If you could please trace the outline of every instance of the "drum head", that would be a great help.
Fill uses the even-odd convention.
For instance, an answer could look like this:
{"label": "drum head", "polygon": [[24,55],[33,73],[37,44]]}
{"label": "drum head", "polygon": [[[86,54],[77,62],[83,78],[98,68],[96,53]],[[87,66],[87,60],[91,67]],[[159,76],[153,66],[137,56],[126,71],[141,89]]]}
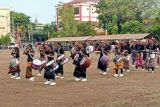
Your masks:
{"label": "drum head", "polygon": [[56,61],[53,60],[49,62],[45,65],[48,66],[52,65],[52,64]]}
{"label": "drum head", "polygon": [[88,54],[94,52],[94,46],[93,46],[90,45],[86,47],[86,51]]}
{"label": "drum head", "polygon": [[80,65],[83,65],[85,63],[86,59],[85,57],[81,60]]}
{"label": "drum head", "polygon": [[34,59],[33,62],[33,64],[37,65],[41,65],[42,64],[41,60],[37,59]]}
{"label": "drum head", "polygon": [[40,63],[43,64],[47,63],[46,62],[46,60],[44,60]]}
{"label": "drum head", "polygon": [[121,62],[123,58],[124,57],[120,57],[117,61],[117,63]]}
{"label": "drum head", "polygon": [[79,57],[79,54],[76,54],[74,58],[75,61],[77,61]]}
{"label": "drum head", "polygon": [[154,59],[155,57],[156,59],[156,55],[155,54],[151,54],[150,57]]}
{"label": "drum head", "polygon": [[68,58],[64,58],[66,59],[60,64],[62,65],[66,64],[68,62]]}
{"label": "drum head", "polygon": [[61,60],[64,56],[65,55],[62,55],[58,57],[57,60]]}
{"label": "drum head", "polygon": [[58,63],[57,66],[56,64],[53,70],[57,70],[59,67]]}

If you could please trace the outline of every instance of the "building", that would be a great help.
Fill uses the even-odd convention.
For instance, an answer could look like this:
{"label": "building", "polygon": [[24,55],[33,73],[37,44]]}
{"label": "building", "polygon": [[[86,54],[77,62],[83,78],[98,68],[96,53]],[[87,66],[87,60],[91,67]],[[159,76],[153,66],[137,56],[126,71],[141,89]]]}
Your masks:
{"label": "building", "polygon": [[37,16],[35,20],[35,21],[32,25],[32,30],[35,31],[43,30],[44,24],[39,23]]}
{"label": "building", "polygon": [[9,33],[10,33],[10,8],[0,8],[0,36],[5,35]]}
{"label": "building", "polygon": [[[80,21],[89,21],[97,23],[99,22],[97,18],[98,17],[98,13],[96,13],[96,9],[95,5],[97,4],[99,0],[73,0],[65,4],[69,4],[73,5],[74,8],[75,20]],[[56,20],[57,24],[57,28],[59,28],[61,19],[59,15],[59,11],[60,7],[59,5],[56,9],[57,13],[57,18]]]}

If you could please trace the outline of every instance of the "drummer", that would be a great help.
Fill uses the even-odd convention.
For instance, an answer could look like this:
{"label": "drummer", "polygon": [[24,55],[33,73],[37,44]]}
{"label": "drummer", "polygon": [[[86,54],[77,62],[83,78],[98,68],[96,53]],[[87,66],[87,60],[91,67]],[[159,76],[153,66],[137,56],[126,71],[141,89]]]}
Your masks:
{"label": "drummer", "polygon": [[34,81],[34,78],[32,74],[32,66],[31,68],[33,61],[33,57],[35,53],[34,49],[33,49],[31,44],[29,44],[26,49],[25,48],[24,54],[27,55],[28,59],[27,57],[27,61],[26,74],[26,79],[29,79],[30,81]]}
{"label": "drummer", "polygon": [[[52,85],[50,86],[56,85],[55,78],[55,71],[52,69],[54,69],[52,65],[45,67],[44,76],[44,77],[46,80],[47,81],[43,84],[48,85]],[[52,45],[48,45],[45,54],[46,52],[47,62],[47,63],[54,60],[54,50]]]}
{"label": "drummer", "polygon": [[[60,74],[60,77],[62,80],[64,77],[64,70],[63,65],[60,64],[60,62],[58,62],[59,68],[55,71],[56,77],[57,79],[59,76],[58,74]],[[62,43],[57,43],[55,51],[57,54],[57,58],[61,56],[62,55],[64,55],[64,50],[62,45],[60,44]]]}
{"label": "drummer", "polygon": [[78,48],[77,52],[78,50],[77,54],[77,58],[75,58],[73,63],[75,66],[74,74],[75,80],[76,81],[80,81],[80,80],[84,82],[87,81],[86,72],[86,68],[81,68],[80,64],[80,60],[81,61],[83,57],[88,57],[88,56],[85,49],[84,48],[83,44],[82,43],[78,43]]}
{"label": "drummer", "polygon": [[[20,74],[20,65],[19,64],[15,66],[17,67],[13,68],[11,65],[9,68],[9,72],[8,73],[12,75],[11,78],[20,79],[21,79]],[[19,48],[17,47],[15,47],[11,54],[13,57],[13,59],[17,59],[19,62],[20,55]]]}
{"label": "drummer", "polygon": [[109,68],[109,52],[106,47],[103,51],[103,54],[101,58],[100,57],[100,61],[101,65],[99,69],[100,69],[103,75],[106,75],[107,73],[107,68]]}
{"label": "drummer", "polygon": [[43,63],[40,70],[39,69],[39,74],[37,74],[37,76],[41,76],[43,74],[41,73],[45,65],[46,60],[45,53],[45,45],[44,44],[39,47],[40,58],[39,58]]}
{"label": "drummer", "polygon": [[100,41],[99,45],[96,50],[101,52],[96,53],[99,54],[100,54],[98,62],[98,66],[97,67],[100,71],[100,73],[106,75],[107,73],[106,72],[102,72],[103,65],[100,60],[102,57],[104,53],[104,49],[105,43],[104,41]]}
{"label": "drummer", "polygon": [[[122,77],[124,76],[123,73],[123,61],[117,62],[120,57],[121,59],[123,55],[122,54],[123,49],[122,48],[119,43],[119,41],[116,41],[116,44],[114,52],[115,50],[115,56],[113,60],[115,64],[114,68],[115,72],[114,77],[119,77],[117,76]],[[120,75],[118,72],[120,69]]]}

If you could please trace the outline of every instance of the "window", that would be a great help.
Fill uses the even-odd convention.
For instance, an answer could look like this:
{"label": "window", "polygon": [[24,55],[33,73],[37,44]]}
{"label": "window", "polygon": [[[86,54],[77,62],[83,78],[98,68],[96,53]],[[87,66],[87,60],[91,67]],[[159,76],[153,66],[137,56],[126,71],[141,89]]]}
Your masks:
{"label": "window", "polygon": [[79,10],[80,12],[79,8],[80,7],[75,7],[74,10],[74,14],[79,14],[80,13]]}

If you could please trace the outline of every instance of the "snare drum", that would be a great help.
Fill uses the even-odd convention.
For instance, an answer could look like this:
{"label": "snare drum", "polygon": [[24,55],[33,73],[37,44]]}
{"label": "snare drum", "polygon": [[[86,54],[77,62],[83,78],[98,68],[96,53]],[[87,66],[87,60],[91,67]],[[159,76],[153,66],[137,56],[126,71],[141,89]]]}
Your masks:
{"label": "snare drum", "polygon": [[40,69],[42,64],[41,60],[37,59],[34,59],[31,67],[36,70],[39,70]]}
{"label": "snare drum", "polygon": [[90,45],[86,47],[86,52],[89,54],[94,52],[95,51],[95,47]]}
{"label": "snare drum", "polygon": [[10,67],[16,68],[16,67],[19,63],[20,62],[16,59],[12,59],[10,63]]}
{"label": "snare drum", "polygon": [[89,68],[91,64],[91,59],[87,57],[83,57],[81,61],[80,60],[80,64],[81,68]]}
{"label": "snare drum", "polygon": [[52,66],[53,68],[53,70],[57,70],[59,67],[59,65],[53,60],[49,62],[46,64],[46,67],[48,67]]}
{"label": "snare drum", "polygon": [[57,58],[57,62],[58,62],[61,64],[59,65],[63,65],[67,63],[68,62],[68,58],[67,58],[63,55],[62,55]]}
{"label": "snare drum", "polygon": [[103,65],[105,65],[108,59],[109,58],[105,55],[103,55],[100,60]]}
{"label": "snare drum", "polygon": [[114,60],[113,58],[114,63],[118,64],[118,63],[122,62],[124,58],[120,56],[115,56]]}

